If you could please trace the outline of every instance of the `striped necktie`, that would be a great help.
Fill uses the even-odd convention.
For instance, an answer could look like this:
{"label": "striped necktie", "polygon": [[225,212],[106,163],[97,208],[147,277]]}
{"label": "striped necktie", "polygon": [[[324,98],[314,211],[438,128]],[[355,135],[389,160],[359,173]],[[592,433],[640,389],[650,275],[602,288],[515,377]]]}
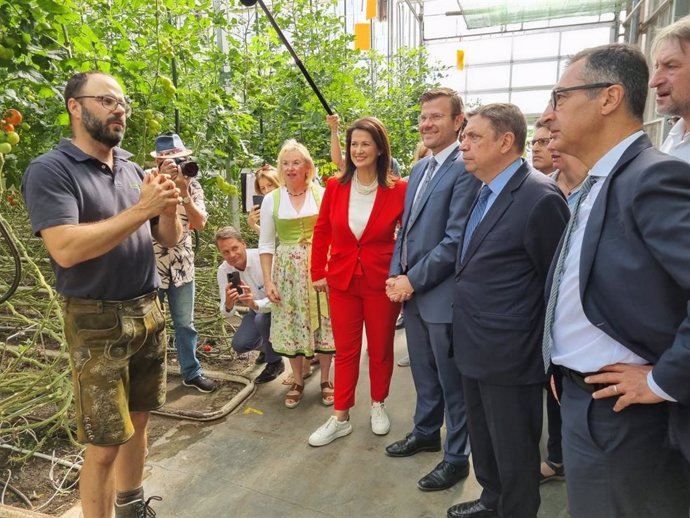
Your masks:
{"label": "striped necktie", "polygon": [[542,353],[545,371],[548,371],[551,361],[551,350],[553,345],[552,330],[555,316],[555,312],[564,265],[570,248],[573,231],[577,225],[578,218],[581,205],[593,186],[601,178],[589,175],[583,183],[578,194],[578,198],[565,231],[562,248],[555,267],[548,301],[545,314],[544,334],[542,344]]}

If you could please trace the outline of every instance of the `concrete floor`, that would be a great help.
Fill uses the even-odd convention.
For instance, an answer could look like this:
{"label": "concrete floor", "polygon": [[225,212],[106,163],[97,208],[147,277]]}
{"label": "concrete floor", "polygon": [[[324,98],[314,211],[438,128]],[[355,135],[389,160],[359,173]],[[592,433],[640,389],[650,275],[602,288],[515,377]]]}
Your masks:
{"label": "concrete floor", "polygon": [[[354,432],[322,448],[312,448],[307,443],[308,435],[328,418],[332,410],[320,403],[318,371],[306,382],[304,399],[297,408],[290,410],[283,406],[283,396],[287,388],[276,381],[262,386],[232,414],[220,420],[206,423],[172,421],[172,430],[150,447],[145,485],[147,495],[160,495],[164,499],[153,506],[158,516],[165,518],[211,517],[232,518],[263,518],[277,516],[284,518],[388,517],[443,518],[449,505],[478,497],[481,490],[472,473],[465,481],[448,490],[431,493],[420,492],[415,483],[441,460],[441,453],[422,453],[406,458],[389,458],[384,453],[384,446],[402,438],[411,430],[415,395],[409,368],[395,367],[390,396],[386,405],[392,423],[390,435],[383,437],[374,436],[369,428],[367,358],[364,354],[357,396],[359,404],[351,411]],[[541,488],[542,502],[539,518],[567,518],[565,487],[562,482],[551,482]],[[406,354],[404,332],[396,333],[396,359]]]}

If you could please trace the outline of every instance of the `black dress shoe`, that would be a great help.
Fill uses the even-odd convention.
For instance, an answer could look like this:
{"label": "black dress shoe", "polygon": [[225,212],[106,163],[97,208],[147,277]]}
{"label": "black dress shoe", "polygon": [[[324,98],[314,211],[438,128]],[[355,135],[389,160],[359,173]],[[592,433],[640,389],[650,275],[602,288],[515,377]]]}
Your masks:
{"label": "black dress shoe", "polygon": [[485,506],[478,499],[473,501],[465,502],[451,506],[447,512],[447,518],[498,518],[498,512],[494,509],[489,508]]}
{"label": "black dress shoe", "polygon": [[258,365],[266,363],[265,354],[263,351],[259,353],[259,354],[255,360],[255,364]]}
{"label": "black dress shoe", "polygon": [[413,455],[421,451],[428,451],[435,452],[440,451],[441,447],[440,438],[429,439],[425,439],[418,437],[411,433],[404,439],[388,445],[385,450],[386,455],[393,457],[405,457]]}
{"label": "black dress shoe", "polygon": [[255,384],[261,384],[269,382],[274,380],[283,372],[285,368],[282,359],[272,363],[268,363],[264,369],[261,373],[254,381]]}
{"label": "black dress shoe", "polygon": [[469,475],[469,463],[459,464],[457,465],[446,461],[442,461],[428,474],[419,480],[417,486],[421,491],[438,491],[448,489]]}

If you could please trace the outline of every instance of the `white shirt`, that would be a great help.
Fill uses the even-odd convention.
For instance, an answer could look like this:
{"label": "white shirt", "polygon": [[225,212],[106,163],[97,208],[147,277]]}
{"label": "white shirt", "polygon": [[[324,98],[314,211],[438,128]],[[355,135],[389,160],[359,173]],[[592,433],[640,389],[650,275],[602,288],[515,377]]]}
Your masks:
{"label": "white shirt", "polygon": [[240,271],[230,265],[225,261],[218,267],[217,274],[217,282],[219,290],[220,302],[220,312],[229,320],[236,312],[236,304],[231,311],[225,311],[225,288],[228,283],[227,279],[228,273],[239,271],[241,281],[248,285],[252,292],[254,299],[258,306],[257,312],[262,313],[267,313],[271,311],[271,302],[267,297],[264,288],[263,276],[260,261],[259,251],[256,249],[246,249],[247,259],[246,267],[244,271]]}
{"label": "white shirt", "polygon": [[[259,254],[274,254],[275,250],[276,232],[275,222],[273,218],[274,202],[273,192],[264,197],[260,211],[260,233],[258,249]],[[278,219],[296,219],[318,214],[319,210],[315,199],[312,192],[312,184],[310,183],[307,187],[304,204],[299,212],[295,210],[291,202],[286,187],[279,187],[280,197],[280,203],[278,209]],[[314,185],[318,192],[323,196],[324,187]]]}
{"label": "white shirt", "polygon": [[[365,229],[371,214],[377,193],[378,189],[366,194],[362,194],[358,192],[352,180],[350,181],[351,186],[348,211],[348,217],[350,230],[359,241]],[[378,178],[374,181],[378,184]]]}
{"label": "white shirt", "polygon": [[690,162],[690,132],[686,133],[686,127],[684,119],[680,118],[674,125],[662,145],[660,149],[663,152],[679,158],[687,162]]}
{"label": "white shirt", "polygon": [[595,372],[605,365],[616,363],[639,364],[648,364],[646,360],[637,355],[592,324],[585,315],[580,296],[580,261],[585,228],[593,206],[607,177],[616,163],[631,144],[642,135],[642,131],[638,131],[625,139],[613,148],[597,162],[591,170],[589,175],[601,178],[593,187],[581,204],[577,222],[571,236],[570,247],[563,268],[552,330],[553,345],[552,362],[582,373]]}

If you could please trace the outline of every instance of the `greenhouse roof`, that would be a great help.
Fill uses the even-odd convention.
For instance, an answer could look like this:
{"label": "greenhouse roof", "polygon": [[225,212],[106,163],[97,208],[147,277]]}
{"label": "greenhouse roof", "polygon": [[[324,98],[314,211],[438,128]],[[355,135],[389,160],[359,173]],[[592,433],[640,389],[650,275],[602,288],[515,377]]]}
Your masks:
{"label": "greenhouse roof", "polygon": [[484,0],[460,0],[461,8],[461,13],[465,20],[468,29],[472,29],[535,21],[566,18],[576,16],[599,15],[613,12],[622,9],[625,0]]}

